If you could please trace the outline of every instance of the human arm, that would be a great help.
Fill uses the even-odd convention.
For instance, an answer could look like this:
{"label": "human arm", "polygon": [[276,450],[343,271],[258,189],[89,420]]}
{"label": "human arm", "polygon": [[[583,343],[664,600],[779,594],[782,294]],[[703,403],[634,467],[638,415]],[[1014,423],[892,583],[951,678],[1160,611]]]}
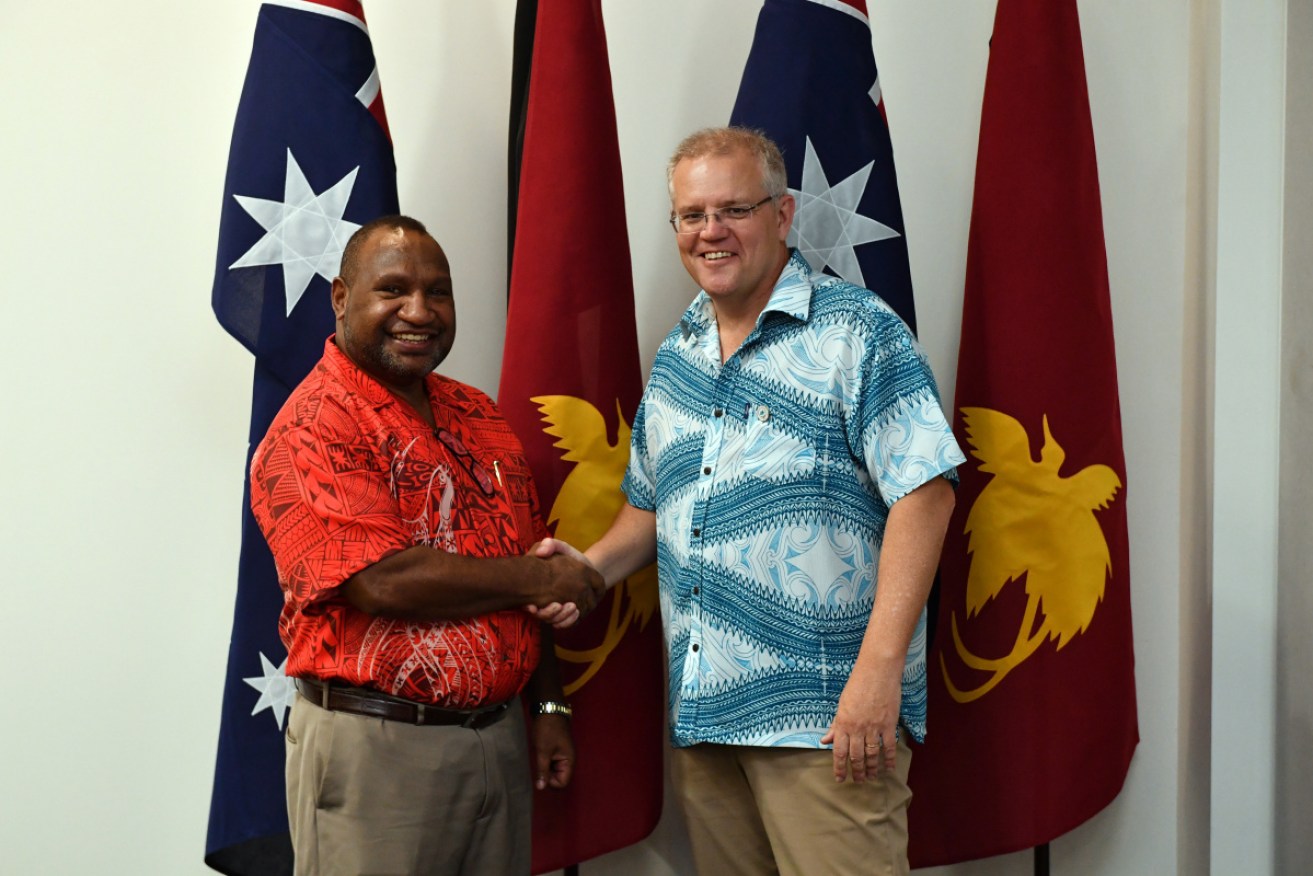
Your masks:
{"label": "human arm", "polygon": [[620,510],[607,532],[582,554],[601,575],[607,588],[655,562],[657,550],[656,517],[655,512],[637,508],[627,502]]}
{"label": "human arm", "polygon": [[833,744],[835,781],[843,781],[850,772],[855,783],[883,769],[894,769],[902,678],[909,644],[932,584],[943,540],[955,502],[953,488],[943,477],[937,477],[895,501],[890,508],[878,562],[876,598],[852,672],[840,696],[836,716],[821,744]]}
{"label": "human arm", "polygon": [[542,629],[541,655],[539,665],[525,687],[524,696],[530,707],[530,729],[535,789],[565,788],[572,778],[575,761],[575,754],[569,717],[563,714],[537,714],[537,705],[545,702],[566,703],[559,677],[559,671],[551,627],[544,625]]}
{"label": "human arm", "polygon": [[586,562],[599,572],[608,588],[656,561],[656,520],[654,512],[641,509],[627,503],[619,511],[606,533],[586,550],[581,552],[573,546],[559,539],[545,539],[531,549],[531,554],[540,557],[564,555]]}
{"label": "human arm", "polygon": [[342,586],[343,595],[355,608],[368,614],[423,621],[460,619],[502,610],[517,609],[527,605],[543,606],[555,603],[574,603],[585,614],[606,591],[600,575],[589,566],[569,556],[471,557],[448,553],[419,544],[393,554],[353,574]]}

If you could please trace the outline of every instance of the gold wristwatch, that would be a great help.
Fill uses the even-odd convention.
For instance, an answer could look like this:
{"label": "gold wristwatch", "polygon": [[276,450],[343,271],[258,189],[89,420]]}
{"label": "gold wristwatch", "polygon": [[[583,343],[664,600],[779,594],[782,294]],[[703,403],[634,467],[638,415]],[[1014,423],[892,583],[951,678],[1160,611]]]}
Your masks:
{"label": "gold wristwatch", "polygon": [[573,712],[572,707],[567,703],[559,701],[544,701],[539,703],[535,706],[534,715],[543,715],[558,714],[570,719]]}

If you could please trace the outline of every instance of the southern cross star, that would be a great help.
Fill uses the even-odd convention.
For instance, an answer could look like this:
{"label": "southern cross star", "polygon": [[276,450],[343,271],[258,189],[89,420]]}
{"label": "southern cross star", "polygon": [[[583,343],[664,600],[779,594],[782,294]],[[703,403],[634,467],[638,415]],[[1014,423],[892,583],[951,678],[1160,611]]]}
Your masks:
{"label": "southern cross star", "polygon": [[279,201],[236,195],[235,199],[266,231],[263,237],[229,268],[282,264],[284,280],[286,313],[289,317],[316,273],[330,282],[338,271],[342,251],[348,238],[360,225],[342,220],[359,168],[355,168],[330,188],[319,194],[314,192],[289,148],[287,156],[284,199]]}
{"label": "southern cross star", "polygon": [[790,189],[797,202],[797,212],[788,242],[799,249],[816,272],[828,267],[843,279],[860,286],[866,286],[854,247],[873,242],[898,237],[899,233],[890,227],[857,212],[857,207],[865,190],[874,162],[869,163],[844,180],[831,187],[811,141],[807,138],[805,156],[800,190]]}
{"label": "southern cross star", "polygon": [[271,710],[280,730],[283,728],[287,711],[291,706],[296,695],[295,681],[285,675],[286,659],[276,667],[261,651],[259,655],[264,675],[242,679],[245,683],[261,693],[251,713],[255,715],[267,708]]}

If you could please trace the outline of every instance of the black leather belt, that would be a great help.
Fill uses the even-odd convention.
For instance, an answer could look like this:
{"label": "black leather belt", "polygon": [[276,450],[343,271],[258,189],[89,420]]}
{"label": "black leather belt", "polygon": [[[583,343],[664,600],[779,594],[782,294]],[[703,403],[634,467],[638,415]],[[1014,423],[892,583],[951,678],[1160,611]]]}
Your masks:
{"label": "black leather belt", "polygon": [[446,709],[389,696],[375,691],[302,677],[295,680],[298,692],[309,701],[325,709],[417,725],[436,725],[459,726],[471,729],[483,729],[496,723],[508,713],[510,703],[506,702],[486,708],[466,711]]}

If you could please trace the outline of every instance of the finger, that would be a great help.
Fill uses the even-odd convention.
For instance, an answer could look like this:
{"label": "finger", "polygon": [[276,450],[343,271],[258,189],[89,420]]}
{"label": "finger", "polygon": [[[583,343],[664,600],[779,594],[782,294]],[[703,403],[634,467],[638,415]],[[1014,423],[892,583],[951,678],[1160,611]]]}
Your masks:
{"label": "finger", "polygon": [[567,787],[572,776],[573,768],[573,762],[568,758],[560,758],[553,763],[553,769],[549,781],[551,787],[560,789]]}
{"label": "finger", "polygon": [[552,768],[552,764],[549,756],[538,752],[535,757],[535,774],[534,785],[537,790],[542,790],[547,787],[550,779],[549,775]]}
{"label": "finger", "polygon": [[533,545],[530,549],[531,554],[541,558],[545,558],[553,555],[556,551],[556,547],[555,540],[551,538],[546,538]]}
{"label": "finger", "polygon": [[833,765],[835,781],[840,783],[844,781],[848,772],[848,747],[846,743],[841,745],[840,741],[836,740],[833,751]]}
{"label": "finger", "polygon": [[884,768],[890,771],[895,771],[897,764],[897,758],[896,737],[893,737],[888,744],[884,744],[883,737],[881,750],[883,757],[883,762]]}
{"label": "finger", "polygon": [[561,614],[566,604],[557,602],[553,602],[539,607],[532,613],[544,622],[550,623]]}
{"label": "finger", "polygon": [[[850,748],[848,757],[853,781],[857,783],[862,783],[866,780],[868,762],[860,741],[855,738],[850,741]],[[875,773],[873,764],[870,772]]]}
{"label": "finger", "polygon": [[862,758],[865,764],[867,776],[872,779],[876,778],[881,767],[882,759],[882,749],[877,737],[872,738],[868,737],[863,746]]}
{"label": "finger", "polygon": [[580,619],[580,614],[577,607],[570,603],[563,611],[561,615],[551,622],[554,628],[559,629],[564,629],[572,626]]}
{"label": "finger", "polygon": [[536,605],[530,604],[522,606],[522,610],[528,614],[535,617],[539,616],[539,609]]}

